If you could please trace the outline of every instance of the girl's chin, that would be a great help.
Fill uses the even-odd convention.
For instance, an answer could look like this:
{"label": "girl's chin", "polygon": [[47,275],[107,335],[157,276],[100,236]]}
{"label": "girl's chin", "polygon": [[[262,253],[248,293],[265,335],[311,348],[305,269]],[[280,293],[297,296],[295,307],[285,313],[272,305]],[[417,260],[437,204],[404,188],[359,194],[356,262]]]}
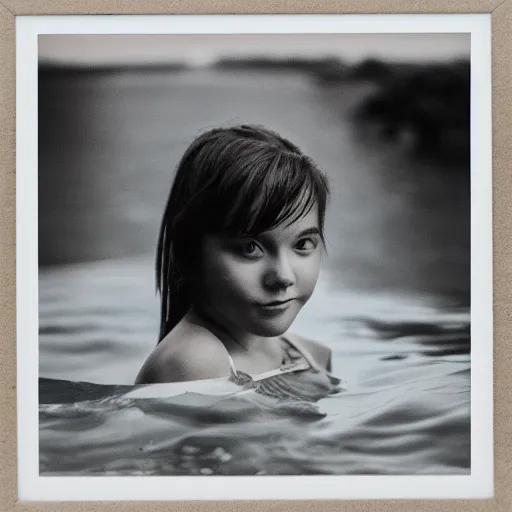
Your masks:
{"label": "girl's chin", "polygon": [[254,326],[253,327],[252,332],[256,335],[266,337],[274,337],[279,336],[285,333],[290,327],[292,323],[294,318],[290,320],[274,321],[261,322]]}
{"label": "girl's chin", "polygon": [[287,332],[297,316],[301,308],[298,304],[294,304],[290,307],[281,311],[277,310],[265,312],[257,315],[257,318],[253,318],[253,332],[259,336],[272,337],[279,336]]}

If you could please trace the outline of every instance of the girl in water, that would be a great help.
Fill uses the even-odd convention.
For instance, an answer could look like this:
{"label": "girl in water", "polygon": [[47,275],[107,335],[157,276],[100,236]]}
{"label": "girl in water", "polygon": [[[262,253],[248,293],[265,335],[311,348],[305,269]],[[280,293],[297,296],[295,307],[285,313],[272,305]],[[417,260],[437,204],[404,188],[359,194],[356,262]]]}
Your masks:
{"label": "girl in water", "polygon": [[289,332],[292,322],[312,294],[318,278],[324,242],[324,219],[329,190],[326,178],[316,165],[293,144],[273,131],[255,125],[240,125],[210,130],[198,137],[186,151],[178,166],[162,220],[158,241],[156,266],[157,288],[161,296],[161,321],[159,342],[142,367],[137,378],[139,384],[188,381],[226,377],[243,386],[251,386],[266,394],[314,400],[338,391],[340,380],[331,375],[331,352],[327,347]]}

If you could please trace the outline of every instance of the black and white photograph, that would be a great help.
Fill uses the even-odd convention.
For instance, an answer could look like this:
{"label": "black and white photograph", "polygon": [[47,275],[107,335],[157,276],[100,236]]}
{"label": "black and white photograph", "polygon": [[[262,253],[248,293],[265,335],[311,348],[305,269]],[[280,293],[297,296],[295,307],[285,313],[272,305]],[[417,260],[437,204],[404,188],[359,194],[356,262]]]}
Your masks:
{"label": "black and white photograph", "polygon": [[411,33],[217,33],[211,34],[47,33],[38,35],[37,105],[38,459],[40,477],[138,477],[198,477],[200,483],[213,477],[333,476],[470,476],[475,467],[472,458],[472,243],[471,34],[460,32]]}

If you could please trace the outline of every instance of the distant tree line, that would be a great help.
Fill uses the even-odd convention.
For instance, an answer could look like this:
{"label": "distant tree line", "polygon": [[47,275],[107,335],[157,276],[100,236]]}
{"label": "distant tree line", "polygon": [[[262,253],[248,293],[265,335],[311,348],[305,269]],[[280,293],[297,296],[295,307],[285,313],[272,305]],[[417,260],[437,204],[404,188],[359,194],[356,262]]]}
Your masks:
{"label": "distant tree line", "polygon": [[215,68],[227,70],[239,70],[296,71],[320,77],[324,74],[328,75],[331,74],[339,79],[344,77],[346,72],[347,66],[337,58],[323,58],[319,59],[315,58],[286,57],[282,58],[266,57],[241,57],[239,58],[223,58],[218,60],[214,65]]}
{"label": "distant tree line", "polygon": [[185,71],[193,68],[184,62],[158,63],[130,64],[131,63],[121,64],[103,64],[99,65],[91,64],[62,64],[50,62],[40,62],[38,69],[39,76],[53,76],[64,77],[102,75],[109,75],[127,73],[147,74],[151,73],[174,72]]}
{"label": "distant tree line", "polygon": [[377,63],[368,63],[360,68],[360,78],[372,79],[378,86],[377,91],[364,99],[355,112],[355,121],[365,124],[370,123],[379,125],[382,137],[390,141],[399,141],[406,134],[412,141],[412,148],[415,152],[424,156],[443,159],[448,162],[469,163],[470,153],[470,61],[457,61],[452,63],[395,67],[387,66]]}

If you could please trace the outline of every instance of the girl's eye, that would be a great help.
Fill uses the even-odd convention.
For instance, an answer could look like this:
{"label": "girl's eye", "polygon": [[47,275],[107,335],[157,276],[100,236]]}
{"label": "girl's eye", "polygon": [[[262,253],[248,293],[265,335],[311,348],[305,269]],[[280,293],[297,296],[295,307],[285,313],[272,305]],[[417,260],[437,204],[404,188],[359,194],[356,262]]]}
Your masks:
{"label": "girl's eye", "polygon": [[240,246],[239,250],[241,254],[245,257],[253,259],[259,258],[262,254],[262,251],[258,245],[254,242],[248,242]]}
{"label": "girl's eye", "polygon": [[301,252],[310,252],[316,248],[317,244],[313,239],[309,238],[306,238],[299,240],[296,245],[296,249]]}

